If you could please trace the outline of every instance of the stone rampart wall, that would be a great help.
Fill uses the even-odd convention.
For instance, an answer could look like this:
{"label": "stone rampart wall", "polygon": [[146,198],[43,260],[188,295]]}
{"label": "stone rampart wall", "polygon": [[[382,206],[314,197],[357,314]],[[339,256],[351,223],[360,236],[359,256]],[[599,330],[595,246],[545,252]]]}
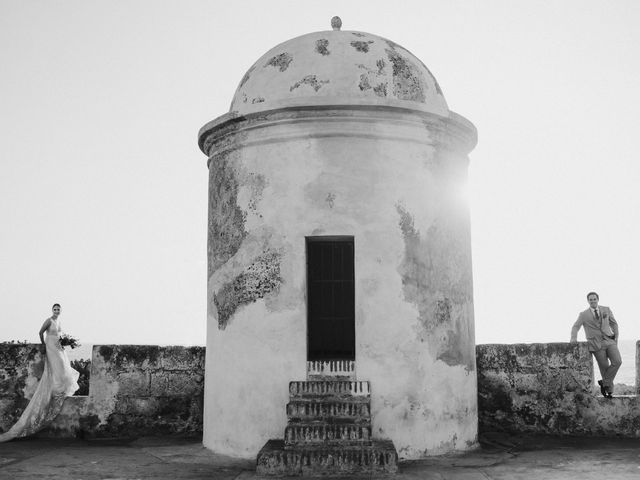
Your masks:
{"label": "stone rampart wall", "polygon": [[[550,343],[546,344],[490,344],[476,346],[478,379],[479,432],[495,431],[542,433],[565,435],[594,435],[640,437],[640,396],[620,396],[605,400],[593,391],[593,362],[585,344]],[[169,347],[126,345],[99,345],[93,347],[89,396],[67,398],[61,413],[50,427],[38,435],[66,437],[128,437],[159,434],[200,434],[202,430],[204,363],[205,347]],[[6,431],[17,419],[33,393],[43,370],[43,359],[36,344],[0,344],[0,431]]]}
{"label": "stone rampart wall", "polygon": [[4,432],[13,425],[27,405],[36,388],[38,380],[42,375],[44,367],[42,356],[37,345],[33,344],[0,344],[0,431]]}
{"label": "stone rampart wall", "polygon": [[[60,414],[48,428],[38,434],[42,436],[75,437],[126,437],[161,434],[202,434],[202,424],[205,347],[167,347],[136,345],[95,345],[92,352],[89,396],[68,397]],[[11,344],[0,344],[0,430],[5,431],[16,421],[27,404],[43,371],[43,358],[36,344],[19,345]]]}
{"label": "stone rampart wall", "polygon": [[586,344],[549,343],[545,344],[489,344],[476,346],[478,376],[479,432],[498,431],[539,433],[563,435],[596,435],[634,437],[640,438],[640,396],[617,396],[608,400],[594,392],[593,363]]}

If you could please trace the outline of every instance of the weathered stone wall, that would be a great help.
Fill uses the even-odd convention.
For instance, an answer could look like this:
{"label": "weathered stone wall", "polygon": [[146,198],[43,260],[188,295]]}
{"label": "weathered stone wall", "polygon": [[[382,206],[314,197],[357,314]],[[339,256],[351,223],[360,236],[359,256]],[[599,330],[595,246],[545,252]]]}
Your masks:
{"label": "weathered stone wall", "polygon": [[477,346],[479,432],[496,431],[541,433],[565,435],[610,435],[632,437],[640,437],[640,396],[617,396],[610,400],[593,393],[593,362],[586,344],[551,343],[546,344],[490,344]]}
{"label": "weathered stone wall", "polygon": [[32,344],[11,344],[1,343],[0,348],[0,431],[4,432],[17,421],[21,413],[27,405],[36,388],[38,380],[42,375],[44,367],[43,357],[39,350],[38,345]]}
{"label": "weathered stone wall", "polygon": [[[632,396],[605,399],[593,393],[593,363],[585,344],[553,343],[549,344],[477,345],[479,432],[496,431],[542,433],[565,435],[602,435],[640,437],[640,397]],[[114,346],[94,346],[93,352],[89,396],[67,397],[62,411],[51,426],[39,435],[66,437],[127,437],[139,435],[197,433],[202,432],[202,408],[205,347]],[[36,344],[0,344],[0,432],[6,431],[19,417],[34,392],[43,370],[43,358]]]}
{"label": "weathered stone wall", "polygon": [[[202,411],[204,379],[204,347],[167,347],[136,345],[97,345],[93,347],[89,392],[88,396],[67,398],[60,414],[52,424],[38,435],[68,437],[80,436],[95,437],[123,437],[160,434],[199,434],[202,430]],[[32,394],[43,369],[43,360],[36,345],[0,345],[0,430],[5,431],[17,420]]]}
{"label": "weathered stone wall", "polygon": [[635,360],[636,372],[636,385],[635,383],[636,390],[636,394],[640,396],[640,341],[639,339],[636,343],[636,356]]}

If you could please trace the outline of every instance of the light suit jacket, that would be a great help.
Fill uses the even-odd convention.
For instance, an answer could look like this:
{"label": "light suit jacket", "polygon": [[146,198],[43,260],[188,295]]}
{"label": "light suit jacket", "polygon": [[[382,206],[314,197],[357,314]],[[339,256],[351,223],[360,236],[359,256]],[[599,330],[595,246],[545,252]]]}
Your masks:
{"label": "light suit jacket", "polygon": [[602,329],[602,325],[607,322],[613,333],[613,340],[617,342],[618,336],[618,325],[612,312],[609,307],[599,305],[598,307],[601,317],[601,321],[596,320],[590,308],[580,313],[571,330],[571,342],[576,342],[578,332],[581,326],[584,328],[585,334],[588,344],[589,351],[597,351],[601,349],[603,340],[609,339]]}

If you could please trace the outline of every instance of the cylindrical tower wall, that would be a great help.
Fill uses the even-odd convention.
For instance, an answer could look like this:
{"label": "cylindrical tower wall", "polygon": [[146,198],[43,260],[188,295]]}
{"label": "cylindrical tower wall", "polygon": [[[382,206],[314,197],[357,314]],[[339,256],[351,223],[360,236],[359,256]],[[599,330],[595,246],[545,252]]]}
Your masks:
{"label": "cylindrical tower wall", "polygon": [[267,439],[281,437],[286,423],[285,406],[288,400],[288,381],[306,378],[307,325],[305,236],[345,235],[354,237],[355,253],[356,371],[359,379],[371,381],[373,430],[376,437],[392,439],[401,458],[416,458],[470,448],[477,440],[477,401],[469,212],[466,200],[467,155],[475,143],[475,128],[455,113],[447,117],[392,108],[322,108],[281,109],[240,118],[223,117],[201,129],[201,147],[209,155],[208,328],[205,392],[204,444],[217,452],[249,458],[255,456]]}

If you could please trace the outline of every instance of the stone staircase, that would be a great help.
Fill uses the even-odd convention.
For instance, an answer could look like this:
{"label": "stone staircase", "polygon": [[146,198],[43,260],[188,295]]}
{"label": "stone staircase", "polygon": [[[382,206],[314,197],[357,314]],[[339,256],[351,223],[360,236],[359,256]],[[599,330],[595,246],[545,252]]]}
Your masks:
{"label": "stone staircase", "polygon": [[322,379],[289,382],[290,400],[286,407],[288,420],[283,440],[269,440],[259,453],[257,459],[257,474],[262,475],[286,476],[295,475],[344,475],[389,474],[397,472],[397,453],[391,440],[373,440],[370,410],[370,388],[368,382],[339,379],[329,376]]}

